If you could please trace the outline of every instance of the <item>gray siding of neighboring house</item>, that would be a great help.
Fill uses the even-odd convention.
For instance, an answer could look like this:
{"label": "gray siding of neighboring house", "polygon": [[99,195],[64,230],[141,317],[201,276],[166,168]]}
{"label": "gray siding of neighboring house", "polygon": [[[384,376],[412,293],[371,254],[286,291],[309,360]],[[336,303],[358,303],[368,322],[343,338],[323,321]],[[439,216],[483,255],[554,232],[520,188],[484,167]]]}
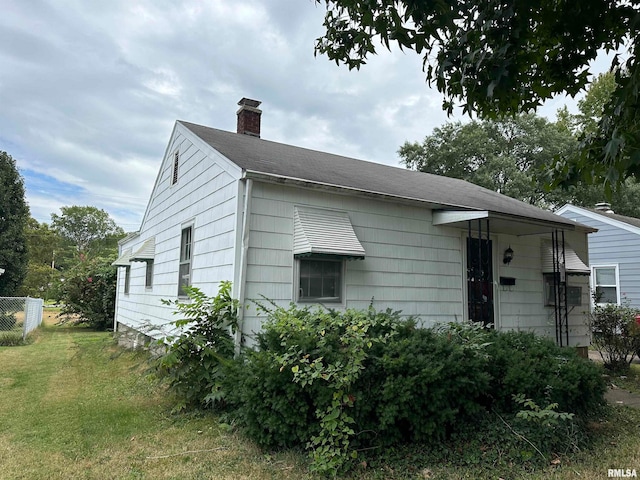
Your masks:
{"label": "gray siding of neighboring house", "polygon": [[590,266],[609,265],[618,265],[621,301],[628,300],[633,307],[640,308],[640,235],[597,219],[572,211],[567,211],[563,216],[598,229],[598,232],[589,235],[589,248]]}

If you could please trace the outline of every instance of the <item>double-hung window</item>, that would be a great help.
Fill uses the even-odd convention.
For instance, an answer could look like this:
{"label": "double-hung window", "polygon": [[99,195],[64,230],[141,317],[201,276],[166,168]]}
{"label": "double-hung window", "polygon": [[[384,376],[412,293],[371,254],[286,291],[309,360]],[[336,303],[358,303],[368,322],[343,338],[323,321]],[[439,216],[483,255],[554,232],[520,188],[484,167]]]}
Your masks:
{"label": "double-hung window", "polygon": [[179,296],[186,296],[186,292],[184,292],[183,287],[191,285],[191,266],[193,237],[192,239],[193,231],[193,226],[189,226],[182,229],[181,236],[180,251],[179,270],[178,293]]}
{"label": "double-hung window", "polygon": [[592,286],[594,294],[595,304],[601,304],[611,303],[614,304],[620,304],[620,294],[618,268],[617,265],[608,265],[604,266],[593,266],[592,282],[593,282]]}
{"label": "double-hung window", "polygon": [[153,273],[154,261],[152,260],[148,260],[144,263],[146,263],[145,280],[145,288],[150,289],[152,288],[153,284]]}

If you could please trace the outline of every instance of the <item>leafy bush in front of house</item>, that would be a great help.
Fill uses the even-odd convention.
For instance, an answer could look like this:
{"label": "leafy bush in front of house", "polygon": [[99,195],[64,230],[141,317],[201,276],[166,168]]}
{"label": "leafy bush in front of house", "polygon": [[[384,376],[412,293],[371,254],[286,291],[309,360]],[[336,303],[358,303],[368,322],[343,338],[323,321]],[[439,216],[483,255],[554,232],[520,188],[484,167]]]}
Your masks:
{"label": "leafy bush in front of house", "polygon": [[63,304],[60,314],[65,318],[61,323],[85,324],[97,330],[106,330],[113,325],[115,313],[115,304],[117,281],[117,269],[111,265],[113,258],[99,258],[84,260],[65,273],[64,281],[60,283],[59,299]]}
{"label": "leafy bush in front of house", "polygon": [[639,310],[632,308],[627,304],[620,305],[612,304],[596,305],[592,312],[588,315],[589,323],[592,333],[592,343],[600,354],[607,369],[614,371],[628,371],[635,352],[640,353],[640,326],[636,321],[636,316],[640,314]]}
{"label": "leafy bush in front of house", "polygon": [[258,349],[246,353],[237,375],[238,382],[233,398],[235,413],[249,436],[263,446],[276,447],[305,446],[311,451],[312,469],[333,475],[345,468],[365,450],[410,442],[430,445],[468,433],[480,418],[492,418],[495,427],[509,421],[508,429],[514,436],[514,452],[517,444],[527,461],[533,457],[548,458],[536,449],[571,448],[577,427],[572,415],[584,415],[603,403],[604,383],[596,367],[577,356],[573,350],[558,347],[551,342],[523,332],[500,333],[483,329],[480,325],[457,324],[431,329],[418,329],[412,320],[401,319],[399,312],[353,311],[340,312],[291,306],[287,309],[277,307],[267,310],[268,317],[257,337]]}
{"label": "leafy bush in front of house", "polygon": [[163,300],[163,304],[176,306],[175,314],[183,317],[171,323],[179,332],[160,341],[168,346],[165,353],[158,358],[156,367],[158,375],[166,379],[179,400],[175,410],[180,410],[188,406],[206,408],[220,407],[225,404],[227,393],[225,386],[229,383],[234,353],[234,343],[232,335],[236,331],[238,319],[238,301],[231,297],[231,282],[222,281],[218,293],[215,297],[209,297],[196,287],[184,287],[189,298],[189,302]]}
{"label": "leafy bush in front of house", "polygon": [[293,305],[287,309],[280,307],[261,307],[269,316],[257,338],[258,350],[248,353],[236,402],[239,414],[248,434],[262,445],[271,446],[305,445],[311,451],[312,469],[324,473],[335,473],[343,469],[349,460],[357,456],[356,446],[359,426],[354,405],[358,402],[366,402],[371,400],[360,395],[358,381],[367,367],[368,352],[376,345],[390,341],[396,333],[400,320],[398,312],[376,312],[372,307],[366,311],[348,310],[344,312],[307,308],[298,308]]}
{"label": "leafy bush in front of house", "polygon": [[559,411],[571,412],[582,416],[597,412],[604,402],[605,383],[597,366],[588,360],[579,357],[574,349],[559,347],[551,340],[526,332],[498,332],[492,331],[486,353],[492,358],[488,364],[487,372],[492,378],[485,405],[498,411],[512,413],[517,412],[519,407],[512,397],[516,394],[521,394],[539,405],[558,404]]}
{"label": "leafy bush in front of house", "polygon": [[452,324],[438,329],[421,329],[405,324],[389,342],[376,344],[369,353],[365,369],[357,385],[355,408],[361,442],[368,446],[392,445],[407,442],[425,442],[445,439],[460,422],[473,422],[475,417],[484,409],[479,400],[486,394],[490,379],[487,370],[486,340],[488,332],[479,325]]}

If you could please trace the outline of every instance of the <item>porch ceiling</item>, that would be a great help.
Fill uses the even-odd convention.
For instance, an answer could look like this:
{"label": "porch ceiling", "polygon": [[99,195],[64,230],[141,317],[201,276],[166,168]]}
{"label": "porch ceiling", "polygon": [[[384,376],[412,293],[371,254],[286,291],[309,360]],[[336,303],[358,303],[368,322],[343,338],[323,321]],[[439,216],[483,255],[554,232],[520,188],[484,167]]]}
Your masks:
{"label": "porch ceiling", "polygon": [[566,222],[564,218],[557,222],[546,221],[522,217],[513,216],[489,211],[449,210],[435,210],[433,213],[433,225],[457,228],[465,230],[468,229],[468,222],[472,220],[472,230],[478,224],[473,220],[486,219],[490,220],[490,232],[520,236],[533,235],[549,233],[555,230],[560,230],[571,231],[576,229],[576,226]]}

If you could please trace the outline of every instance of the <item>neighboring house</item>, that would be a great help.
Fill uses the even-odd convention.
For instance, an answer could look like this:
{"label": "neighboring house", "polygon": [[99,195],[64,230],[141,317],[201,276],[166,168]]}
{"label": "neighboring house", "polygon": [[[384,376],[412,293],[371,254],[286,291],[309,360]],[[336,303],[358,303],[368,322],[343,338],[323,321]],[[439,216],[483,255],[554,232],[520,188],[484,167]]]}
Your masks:
{"label": "neighboring house", "polygon": [[193,285],[214,296],[221,280],[233,281],[233,296],[249,307],[241,311],[242,340],[249,342],[263,320],[251,300],[265,297],[282,306],[320,304],[333,308],[389,308],[418,317],[421,325],[469,320],[492,324],[497,328],[532,331],[555,339],[560,345],[587,346],[591,340],[582,314],[589,304],[587,235],[593,229],[519,201],[460,180],[412,171],[277,143],[260,139],[260,102],[242,98],[238,112],[238,134],[180,121],[176,122],[139,231],[120,241],[119,269],[115,327],[118,331],[139,330],[146,324],[162,325],[174,319],[173,310],[160,300],[181,298],[183,285]]}
{"label": "neighboring house", "polygon": [[610,303],[619,304],[628,301],[632,307],[640,308],[640,219],[615,214],[611,209],[609,204],[602,203],[596,205],[593,209],[575,206],[568,204],[559,209],[557,213],[567,218],[598,229],[589,239],[589,256],[592,270],[591,281],[591,288],[599,303]]}

